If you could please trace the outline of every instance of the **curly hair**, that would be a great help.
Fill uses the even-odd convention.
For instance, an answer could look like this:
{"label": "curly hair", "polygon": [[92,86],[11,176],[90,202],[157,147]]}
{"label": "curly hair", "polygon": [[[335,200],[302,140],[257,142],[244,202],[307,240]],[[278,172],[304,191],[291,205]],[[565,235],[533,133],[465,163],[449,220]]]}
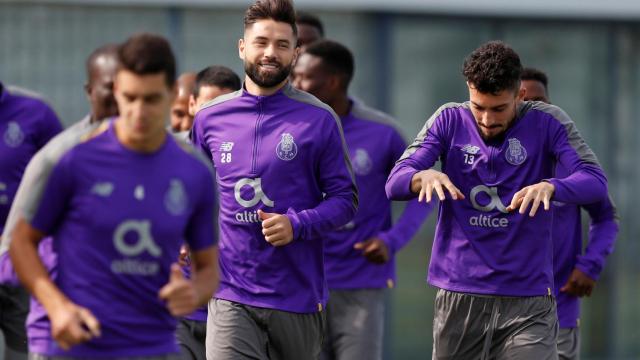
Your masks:
{"label": "curly hair", "polygon": [[519,56],[511,47],[500,41],[491,41],[482,45],[474,51],[465,59],[462,72],[468,83],[480,92],[487,94],[496,94],[504,90],[511,90],[518,91],[522,67]]}

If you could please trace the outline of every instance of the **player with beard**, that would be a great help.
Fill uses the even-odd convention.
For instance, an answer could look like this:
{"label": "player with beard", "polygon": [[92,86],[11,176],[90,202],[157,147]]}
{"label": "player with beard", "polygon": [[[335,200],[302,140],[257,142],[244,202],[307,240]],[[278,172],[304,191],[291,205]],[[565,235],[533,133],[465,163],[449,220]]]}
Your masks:
{"label": "player with beard", "polygon": [[246,74],[243,90],[220,97],[201,109],[196,116],[192,133],[192,142],[208,154],[215,165],[220,196],[220,257],[221,281],[219,290],[210,303],[206,342],[207,359],[317,359],[320,353],[323,335],[324,309],[327,299],[327,288],[324,276],[323,251],[323,236],[325,232],[344,225],[353,218],[357,208],[357,192],[339,120],[331,108],[307,93],[292,88],[287,80],[297,53],[296,42],[295,11],[289,0],[262,0],[247,8],[244,19],[244,35],[238,46]]}
{"label": "player with beard", "polygon": [[[34,216],[20,218],[12,234],[10,255],[21,281],[43,305],[50,319],[52,339],[41,354],[32,354],[32,359],[56,360],[97,358],[165,360],[177,358],[178,347],[175,342],[176,317],[186,315],[210,298],[217,282],[216,263],[214,200],[214,181],[209,164],[190,147],[176,142],[165,130],[165,123],[175,92],[175,58],[165,38],[149,34],[131,36],[118,50],[119,67],[113,85],[120,115],[70,148],[61,146],[53,167],[45,176],[42,195],[34,206]],[[37,255],[37,245],[44,236],[52,236],[58,256],[58,277],[52,282]],[[191,280],[185,280],[175,260],[183,239],[193,251],[195,274]]]}
{"label": "player with beard", "polygon": [[[441,201],[437,227],[429,269],[428,282],[439,289],[436,296],[433,329],[433,359],[557,359],[556,337],[558,330],[555,300],[552,295],[553,273],[552,212],[548,211],[553,201],[575,204],[587,204],[606,199],[607,181],[593,153],[585,143],[567,114],[558,107],[539,102],[522,102],[524,92],[520,90],[521,62],[516,52],[502,42],[487,42],[471,53],[464,62],[463,70],[469,93],[469,102],[445,104],[431,117],[395,166],[386,184],[387,196],[397,200],[416,198],[429,202],[434,191]],[[559,163],[567,169],[566,177],[554,177],[554,168]],[[431,169],[439,159],[442,165],[442,171]]]}
{"label": "player with beard", "polygon": [[[68,128],[53,139],[34,156],[27,167],[8,216],[0,248],[3,269],[0,277],[0,281],[18,285],[17,277],[9,260],[7,252],[13,230],[20,217],[31,219],[35,211],[33,206],[42,195],[43,181],[51,170],[55,163],[56,154],[61,147],[67,149],[78,143],[82,137],[96,129],[105,119],[117,115],[118,111],[113,92],[113,84],[117,68],[117,45],[109,44],[100,47],[92,52],[86,61],[87,81],[84,87],[90,106],[90,113],[79,122]],[[37,300],[32,297],[26,322],[29,352],[34,353],[42,353],[50,340],[50,323],[45,310]],[[57,272],[57,255],[53,250],[51,237],[47,237],[39,245],[39,254],[51,277],[55,279]]]}
{"label": "player with beard", "polygon": [[[581,206],[557,202],[553,202],[553,225],[554,295],[556,296],[559,325],[558,343],[558,355],[561,360],[576,360],[580,358],[580,297],[590,296],[603,269],[606,257],[612,252],[618,230],[616,209],[611,198]],[[524,100],[550,103],[548,91],[548,78],[544,72],[531,68],[525,68],[521,75],[521,87],[524,91]],[[588,244],[583,252],[581,208],[587,211],[591,219],[589,229]],[[567,175],[567,170],[558,164],[555,177],[563,177]]]}

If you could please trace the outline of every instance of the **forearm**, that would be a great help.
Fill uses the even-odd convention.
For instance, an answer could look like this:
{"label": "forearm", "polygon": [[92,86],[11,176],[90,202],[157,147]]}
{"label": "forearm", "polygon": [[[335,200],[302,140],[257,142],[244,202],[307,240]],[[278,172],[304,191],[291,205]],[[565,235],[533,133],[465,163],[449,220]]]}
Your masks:
{"label": "forearm", "polygon": [[315,238],[325,232],[334,230],[350,221],[356,213],[357,207],[353,198],[354,194],[350,193],[345,195],[330,197],[327,198],[314,208],[297,212],[291,208],[286,213],[292,225],[294,240],[301,239]]}
{"label": "forearm", "polygon": [[218,266],[218,249],[217,245],[212,247],[192,254],[192,258],[194,269],[193,274],[191,279],[198,295],[198,305],[200,306],[205,304],[210,300],[217,288],[219,283]]}
{"label": "forearm", "polygon": [[601,201],[607,197],[607,181],[605,176],[601,169],[594,165],[586,165],[581,169],[566,177],[561,179],[555,178],[547,180],[555,187],[553,200],[566,203],[581,205],[593,203]]}
{"label": "forearm", "polygon": [[406,203],[406,206],[402,214],[396,223],[389,229],[379,235],[379,236],[393,252],[397,252],[409,242],[415,235],[425,220],[434,209],[438,203],[436,200],[429,203],[422,203],[415,200],[411,200]]}
{"label": "forearm", "polygon": [[12,263],[20,281],[27,290],[44,306],[48,313],[57,307],[69,301],[68,299],[51,280],[48,273],[41,260],[38,254],[37,246],[42,237],[39,233],[23,220],[19,220],[15,228],[13,239],[10,246],[9,251]]}
{"label": "forearm", "polygon": [[590,227],[589,234],[589,242],[585,251],[584,255],[578,256],[576,267],[593,279],[597,280],[603,268],[607,256],[612,252],[616,236],[618,232],[618,225],[616,221],[613,219],[597,222],[593,222]]}
{"label": "forearm", "polygon": [[390,200],[403,201],[414,199],[419,191],[414,191],[416,185],[416,180],[414,180],[414,175],[420,171],[406,164],[398,164],[393,169],[387,180],[385,188],[387,196]]}

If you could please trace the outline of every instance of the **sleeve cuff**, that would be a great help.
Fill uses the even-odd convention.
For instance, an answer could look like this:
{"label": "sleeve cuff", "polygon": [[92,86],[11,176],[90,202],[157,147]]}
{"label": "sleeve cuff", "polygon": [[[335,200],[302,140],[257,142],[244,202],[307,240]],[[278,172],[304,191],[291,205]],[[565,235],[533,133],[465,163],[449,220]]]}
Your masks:
{"label": "sleeve cuff", "polygon": [[293,234],[293,239],[294,241],[298,240],[301,236],[302,230],[302,225],[299,217],[295,210],[293,208],[289,208],[287,211],[286,215],[289,219],[291,223]]}

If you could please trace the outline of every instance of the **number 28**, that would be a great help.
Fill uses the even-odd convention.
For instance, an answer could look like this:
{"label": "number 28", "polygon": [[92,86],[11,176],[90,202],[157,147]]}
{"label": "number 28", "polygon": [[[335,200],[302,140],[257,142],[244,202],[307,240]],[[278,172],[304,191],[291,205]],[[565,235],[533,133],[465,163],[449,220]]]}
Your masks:
{"label": "number 28", "polygon": [[221,163],[230,163],[232,158],[231,153],[221,153]]}

